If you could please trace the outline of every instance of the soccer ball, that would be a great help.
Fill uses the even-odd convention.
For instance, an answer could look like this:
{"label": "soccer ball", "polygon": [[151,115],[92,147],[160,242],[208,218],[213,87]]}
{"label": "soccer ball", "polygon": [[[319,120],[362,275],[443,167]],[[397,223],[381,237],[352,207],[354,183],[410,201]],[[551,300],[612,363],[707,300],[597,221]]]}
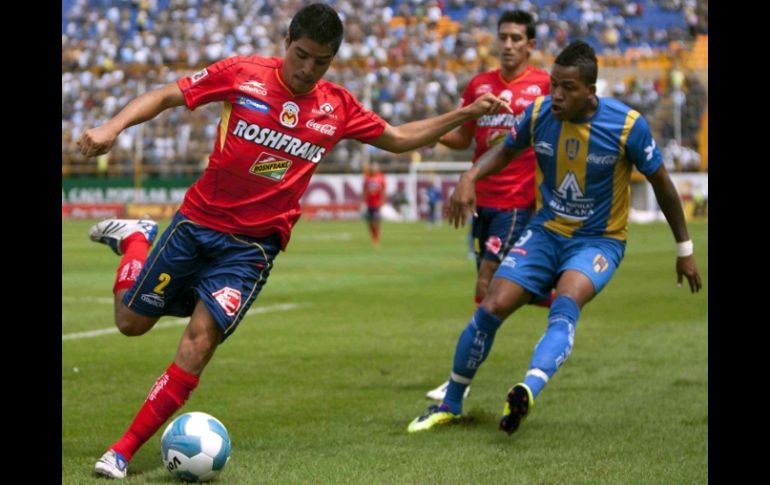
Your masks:
{"label": "soccer ball", "polygon": [[229,460],[231,448],[230,438],[226,429],[222,423],[211,415],[201,412],[191,412],[179,416],[166,427],[161,439],[161,457],[164,465],[169,472],[176,477],[188,481],[207,481],[219,474]]}

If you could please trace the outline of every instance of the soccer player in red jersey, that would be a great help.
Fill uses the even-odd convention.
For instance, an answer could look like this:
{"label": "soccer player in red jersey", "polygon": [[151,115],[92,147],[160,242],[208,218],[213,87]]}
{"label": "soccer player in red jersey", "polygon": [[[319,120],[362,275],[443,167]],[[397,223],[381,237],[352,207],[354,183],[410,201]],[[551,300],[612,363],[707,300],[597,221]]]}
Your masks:
{"label": "soccer player in red jersey", "polygon": [[189,110],[210,102],[223,102],[221,119],[208,165],[202,176],[190,187],[176,216],[148,256],[149,249],[157,233],[157,223],[149,220],[104,220],[91,228],[90,239],[109,245],[121,257],[114,287],[116,325],[125,336],[146,334],[162,315],[191,316],[172,363],[156,382],[124,435],[110,447],[95,465],[95,473],[117,479],[125,478],[130,458],[189,397],[218,345],[232,334],[265,283],[277,254],[287,246],[292,228],[300,216],[300,200],[317,165],[339,140],[350,137],[392,152],[405,152],[434,142],[440,136],[474,117],[510,110],[509,105],[489,92],[472,104],[432,118],[394,127],[364,107],[344,88],[322,80],[343,40],[343,25],[334,9],[324,4],[311,4],[299,10],[290,23],[284,58],[232,57],[215,63],[190,76],[137,97],[104,125],[86,130],[77,142],[82,154],[91,158],[108,152],[119,134],[126,128],[151,119],[167,109],[185,105]]}
{"label": "soccer player in red jersey", "polygon": [[385,178],[381,171],[378,163],[374,161],[364,175],[363,194],[367,208],[366,217],[373,245],[379,245],[380,236],[381,210],[384,200],[386,188]]}
{"label": "soccer player in red jersey", "polygon": [[[500,68],[475,75],[463,92],[462,105],[467,106],[483,95],[490,92],[509,102],[514,112],[488,115],[467,122],[439,139],[439,143],[454,149],[467,149],[475,141],[473,164],[492,147],[499,144],[514,124],[515,118],[538,97],[549,94],[550,78],[547,72],[529,65],[529,57],[536,44],[534,19],[530,13],[521,10],[503,11],[498,21],[497,37],[500,60]],[[531,217],[535,199],[535,152],[530,147],[500,172],[476,182],[477,210],[473,217],[472,228],[476,256],[477,276],[475,291],[475,306],[483,300],[493,276],[509,249],[518,238]],[[426,393],[429,399],[443,400],[449,381]],[[549,305],[547,300],[540,305]]]}

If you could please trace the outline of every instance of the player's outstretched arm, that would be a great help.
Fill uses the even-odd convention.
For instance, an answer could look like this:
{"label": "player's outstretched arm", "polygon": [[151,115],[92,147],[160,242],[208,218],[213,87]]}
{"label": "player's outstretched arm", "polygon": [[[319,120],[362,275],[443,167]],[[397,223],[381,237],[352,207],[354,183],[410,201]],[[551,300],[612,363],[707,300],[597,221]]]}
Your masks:
{"label": "player's outstretched arm", "polygon": [[668,174],[663,163],[658,169],[647,177],[653,188],[658,204],[665,216],[677,243],[677,254],[676,269],[678,286],[681,286],[683,277],[687,278],[692,293],[698,292],[702,286],[693,252],[693,248],[686,225],[681,203],[675,187]]}
{"label": "player's outstretched arm", "polygon": [[184,96],[176,83],[172,83],[157,89],[152,90],[132,100],[115,116],[102,125],[85,131],[77,141],[77,145],[84,156],[89,157],[97,156],[108,152],[119,134],[125,129],[136,124],[152,119],[164,110],[184,104]]}
{"label": "player's outstretched arm", "polygon": [[476,214],[476,205],[475,182],[480,179],[498,172],[511,162],[523,150],[509,148],[502,143],[491,148],[480,157],[475,165],[461,175],[460,179],[450,198],[450,204],[446,212],[448,221],[457,228],[464,226],[469,214]]}
{"label": "player's outstretched arm", "polygon": [[499,112],[513,113],[510,106],[503,100],[490,93],[486,93],[471,104],[444,114],[423,120],[414,121],[398,126],[386,125],[385,129],[379,137],[374,140],[371,144],[379,148],[396,153],[400,153],[435,143],[439,137],[465,122],[479,117],[485,114],[495,114]]}
{"label": "player's outstretched arm", "polygon": [[466,149],[470,146],[473,139],[474,129],[464,124],[457,128],[442,136],[437,141],[451,149],[460,150]]}

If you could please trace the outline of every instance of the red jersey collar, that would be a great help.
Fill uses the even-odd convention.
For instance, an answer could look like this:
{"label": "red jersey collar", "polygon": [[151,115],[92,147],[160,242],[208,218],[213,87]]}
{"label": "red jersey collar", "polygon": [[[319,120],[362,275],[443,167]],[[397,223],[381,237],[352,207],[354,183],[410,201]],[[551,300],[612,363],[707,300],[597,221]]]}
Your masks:
{"label": "red jersey collar", "polygon": [[283,87],[290,97],[298,97],[307,95],[311,93],[317,89],[318,83],[315,84],[312,89],[302,94],[298,94],[294,93],[287,83],[283,80],[281,73],[281,69],[283,64],[283,60],[284,59],[280,58],[278,67],[275,68],[275,77],[279,84]]}
{"label": "red jersey collar", "polygon": [[519,74],[510,80],[506,80],[502,75],[502,69],[500,68],[497,69],[497,74],[499,78],[502,83],[508,85],[519,81],[531,72],[531,66],[527,65],[523,71]]}

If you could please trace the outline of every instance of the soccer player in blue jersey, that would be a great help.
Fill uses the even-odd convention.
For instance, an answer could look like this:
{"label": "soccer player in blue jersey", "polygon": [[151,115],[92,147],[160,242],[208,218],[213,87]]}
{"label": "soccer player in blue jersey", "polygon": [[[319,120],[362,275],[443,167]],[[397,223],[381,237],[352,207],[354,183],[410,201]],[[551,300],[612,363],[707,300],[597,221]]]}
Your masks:
{"label": "soccer player in blue jersey", "polygon": [[665,169],[647,122],[640,114],[617,100],[596,96],[597,60],[593,50],[586,42],[574,41],[557,56],[551,74],[551,94],[537,99],[519,118],[502,144],[489,150],[479,162],[463,174],[450,200],[449,221],[459,228],[475,210],[475,182],[502,169],[524,149],[533,146],[536,153],[537,211],[496,272],[486,295],[471,321],[458,340],[448,389],[442,404],[429,407],[426,414],[415,419],[408,426],[408,432],[422,431],[460,419],[464,391],[489,353],[497,330],[508,316],[535,297],[546,297],[551,288],[556,288],[556,295],[550,309],[547,330],[536,346],[523,382],[514,385],[508,394],[499,427],[510,434],[517,430],[521,422],[532,410],[535,399],[570,354],[581,308],[606,286],[624,256],[630,198],[630,174],[635,165],[648,179],[676,240],[676,268],[678,284],[686,277],[693,294],[702,288],[679,197]]}

